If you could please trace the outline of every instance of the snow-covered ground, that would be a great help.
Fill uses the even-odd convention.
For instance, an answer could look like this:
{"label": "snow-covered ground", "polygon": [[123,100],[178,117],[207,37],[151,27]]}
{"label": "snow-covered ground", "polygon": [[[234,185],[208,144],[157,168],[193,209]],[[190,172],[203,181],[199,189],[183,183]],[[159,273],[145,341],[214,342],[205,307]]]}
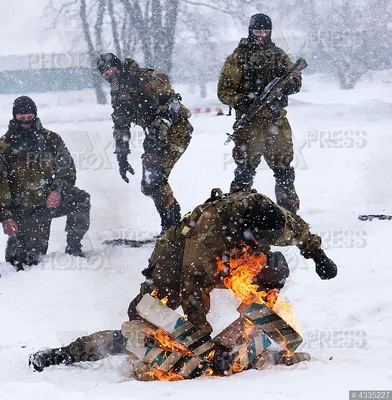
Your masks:
{"label": "snow-covered ground", "polygon": [[[119,237],[140,238],[150,236],[159,231],[159,219],[152,202],[140,193],[142,133],[135,128],[131,160],[136,172],[128,185],[121,180],[112,150],[110,107],[93,105],[91,93],[32,95],[42,107],[39,113],[45,126],[61,134],[72,152],[78,167],[78,186],[90,192],[92,197],[91,229],[84,241],[84,248],[94,252],[89,261],[66,257],[63,253],[65,247],[64,218],[53,221],[49,252],[41,264],[25,272],[16,273],[3,259],[0,267],[0,399],[98,399],[214,399],[218,397],[249,399],[347,399],[349,389],[392,389],[392,373],[390,365],[392,338],[392,316],[390,242],[391,221],[360,222],[356,216],[361,213],[392,213],[390,203],[392,196],[390,159],[392,112],[392,85],[387,82],[361,82],[355,90],[344,92],[321,77],[306,76],[302,93],[292,97],[288,115],[294,131],[297,175],[296,186],[301,199],[301,214],[324,239],[327,253],[340,266],[337,279],[322,282],[314,271],[314,263],[301,259],[296,248],[284,249],[293,273],[283,293],[293,305],[305,339],[302,350],[311,352],[312,361],[292,367],[278,367],[262,371],[248,371],[229,378],[205,378],[192,381],[142,383],[124,378],[124,357],[114,357],[101,362],[49,368],[42,373],[33,373],[27,366],[28,355],[41,348],[65,345],[80,335],[104,329],[117,329],[126,318],[127,303],[136,295],[152,246],[136,249],[106,248],[101,240]],[[214,186],[228,191],[234,168],[230,153],[232,145],[224,146],[225,132],[230,132],[233,117],[217,117],[212,114],[200,114],[191,118],[195,131],[189,148],[173,170],[170,181],[184,213],[205,200]],[[235,302],[227,291],[214,291],[210,319],[217,333],[236,318]],[[214,92],[215,85],[211,84],[208,98],[200,101],[185,87],[180,87],[185,103],[191,107],[220,106]],[[254,185],[258,190],[274,198],[272,173],[262,163]],[[0,126],[5,131],[14,96],[2,96]],[[5,247],[6,237],[1,236],[1,249]]]}

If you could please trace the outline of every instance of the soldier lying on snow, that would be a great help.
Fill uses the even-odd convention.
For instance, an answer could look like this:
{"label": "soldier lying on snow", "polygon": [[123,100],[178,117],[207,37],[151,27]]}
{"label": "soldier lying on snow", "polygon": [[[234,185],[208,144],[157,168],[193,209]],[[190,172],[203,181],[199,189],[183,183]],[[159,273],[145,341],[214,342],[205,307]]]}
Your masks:
{"label": "soldier lying on snow", "polygon": [[[145,294],[157,290],[160,297],[168,296],[167,306],[174,310],[181,305],[190,322],[203,332],[209,334],[213,331],[207,317],[210,306],[209,293],[216,288],[225,288],[222,281],[223,276],[217,273],[217,261],[229,256],[234,251],[242,250],[246,245],[247,251],[259,254],[261,251],[267,255],[267,263],[254,279],[260,290],[282,289],[289,274],[289,268],[282,253],[270,251],[270,245],[281,246],[297,245],[303,257],[314,260],[317,274],[323,279],[331,279],[337,275],[337,267],[325,254],[321,247],[321,238],[309,232],[309,226],[303,219],[279,206],[267,197],[252,190],[238,191],[228,195],[222,195],[220,190],[213,190],[209,199],[189,213],[175,226],[168,230],[156,245],[150,259],[148,268],[142,272],[146,279],[141,286],[140,292],[130,304],[128,311],[129,321],[140,319],[136,311],[136,306]],[[39,352],[31,356],[30,361],[34,368],[39,371],[48,366],[58,364],[69,364],[82,361],[95,361],[110,355],[126,353],[126,340],[120,330],[99,332],[91,335],[79,338],[68,346]]]}
{"label": "soldier lying on snow", "polygon": [[9,236],[6,251],[5,259],[12,264],[19,270],[26,265],[33,265],[38,263],[40,255],[46,254],[49,240],[51,219],[55,217],[67,216],[66,229],[68,231],[66,253],[77,256],[83,256],[81,241],[89,226],[90,198],[89,194],[75,187],[76,172],[73,160],[61,137],[57,134],[44,128],[37,116],[37,108],[33,100],[26,96],[15,99],[13,106],[13,118],[10,122],[8,130],[0,139],[0,220],[3,225],[4,233]]}

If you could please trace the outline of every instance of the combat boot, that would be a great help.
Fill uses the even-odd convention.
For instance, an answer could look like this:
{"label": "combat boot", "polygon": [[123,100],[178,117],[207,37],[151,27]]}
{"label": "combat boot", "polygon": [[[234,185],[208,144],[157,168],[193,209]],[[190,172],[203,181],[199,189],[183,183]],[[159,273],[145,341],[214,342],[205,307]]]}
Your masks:
{"label": "combat boot", "polygon": [[277,204],[289,211],[295,214],[297,213],[300,205],[300,202],[294,186],[295,174],[294,168],[291,167],[287,169],[282,169],[274,170],[274,176],[276,180],[275,191],[276,198]]}
{"label": "combat boot", "polygon": [[247,164],[238,164],[234,172],[234,179],[231,184],[230,189],[230,193],[234,193],[235,191],[242,190],[249,190],[253,187],[254,179],[256,172],[255,168]]}
{"label": "combat boot", "polygon": [[30,355],[29,360],[29,366],[31,366],[37,371],[42,373],[43,369],[53,365],[61,365],[59,364],[67,365],[72,364],[74,361],[73,357],[69,353],[66,349],[62,348],[57,348],[53,349],[49,349],[41,350],[35,353]]}
{"label": "combat boot", "polygon": [[77,257],[85,258],[86,257],[82,250],[81,239],[74,238],[72,237],[68,237],[67,240],[67,245],[64,253]]}

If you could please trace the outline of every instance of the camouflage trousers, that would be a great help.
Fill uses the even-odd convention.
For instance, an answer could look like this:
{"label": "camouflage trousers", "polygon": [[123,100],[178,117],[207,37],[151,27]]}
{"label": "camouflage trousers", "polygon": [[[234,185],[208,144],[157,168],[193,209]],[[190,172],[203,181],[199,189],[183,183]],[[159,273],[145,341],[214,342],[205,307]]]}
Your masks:
{"label": "camouflage trousers", "polygon": [[256,119],[241,130],[234,140],[235,144],[233,151],[233,157],[237,166],[235,170],[234,179],[231,184],[231,192],[240,189],[248,189],[252,188],[256,171],[260,164],[263,156],[268,167],[273,171],[276,182],[275,191],[277,203],[281,206],[292,212],[296,213],[299,208],[299,200],[294,187],[295,174],[291,164],[294,154],[291,127],[286,117],[286,110],[281,110],[282,116],[274,121],[267,119],[260,118]]}
{"label": "camouflage trousers", "polygon": [[16,212],[13,218],[18,224],[19,230],[17,234],[9,238],[6,246],[5,257],[6,261],[14,265],[31,265],[37,263],[40,255],[45,255],[47,252],[50,233],[51,220],[58,217],[67,216],[66,225],[65,229],[67,233],[67,243],[77,242],[81,240],[89,228],[90,220],[90,197],[88,193],[74,186],[62,199],[61,205],[57,208],[46,209],[28,210],[21,213]]}
{"label": "camouflage trousers", "polygon": [[166,134],[162,134],[159,130],[147,132],[146,137],[143,144],[144,152],[142,156],[142,163],[143,169],[141,187],[143,194],[152,198],[156,208],[161,218],[162,229],[166,230],[177,223],[181,219],[180,207],[174,196],[172,189],[168,181],[172,169],[189,145],[193,128],[187,119],[174,123],[168,130]]}

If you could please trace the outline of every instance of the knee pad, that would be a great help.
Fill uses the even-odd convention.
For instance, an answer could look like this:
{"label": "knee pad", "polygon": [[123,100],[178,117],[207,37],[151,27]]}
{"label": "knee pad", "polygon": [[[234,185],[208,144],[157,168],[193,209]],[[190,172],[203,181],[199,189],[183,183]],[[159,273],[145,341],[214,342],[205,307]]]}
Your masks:
{"label": "knee pad", "polygon": [[125,352],[125,345],[126,347],[125,339],[121,332],[121,330],[114,330],[112,336],[112,341],[111,345],[110,352],[111,355],[122,354]]}
{"label": "knee pad", "polygon": [[90,194],[83,190],[79,190],[76,200],[78,205],[78,210],[89,211],[91,206],[90,201]]}
{"label": "knee pad", "polygon": [[286,280],[289,276],[290,272],[288,264],[284,256],[281,252],[268,252],[268,259],[266,265],[257,276],[259,284],[268,290],[277,289],[281,289],[284,287]]}
{"label": "knee pad", "polygon": [[141,184],[141,190],[143,194],[147,196],[151,196],[155,192],[166,184],[167,180],[161,167],[149,167],[144,170],[143,176]]}
{"label": "knee pad", "polygon": [[295,171],[293,167],[291,167],[287,169],[278,169],[274,170],[274,176],[278,185],[287,186],[294,184],[295,178]]}

